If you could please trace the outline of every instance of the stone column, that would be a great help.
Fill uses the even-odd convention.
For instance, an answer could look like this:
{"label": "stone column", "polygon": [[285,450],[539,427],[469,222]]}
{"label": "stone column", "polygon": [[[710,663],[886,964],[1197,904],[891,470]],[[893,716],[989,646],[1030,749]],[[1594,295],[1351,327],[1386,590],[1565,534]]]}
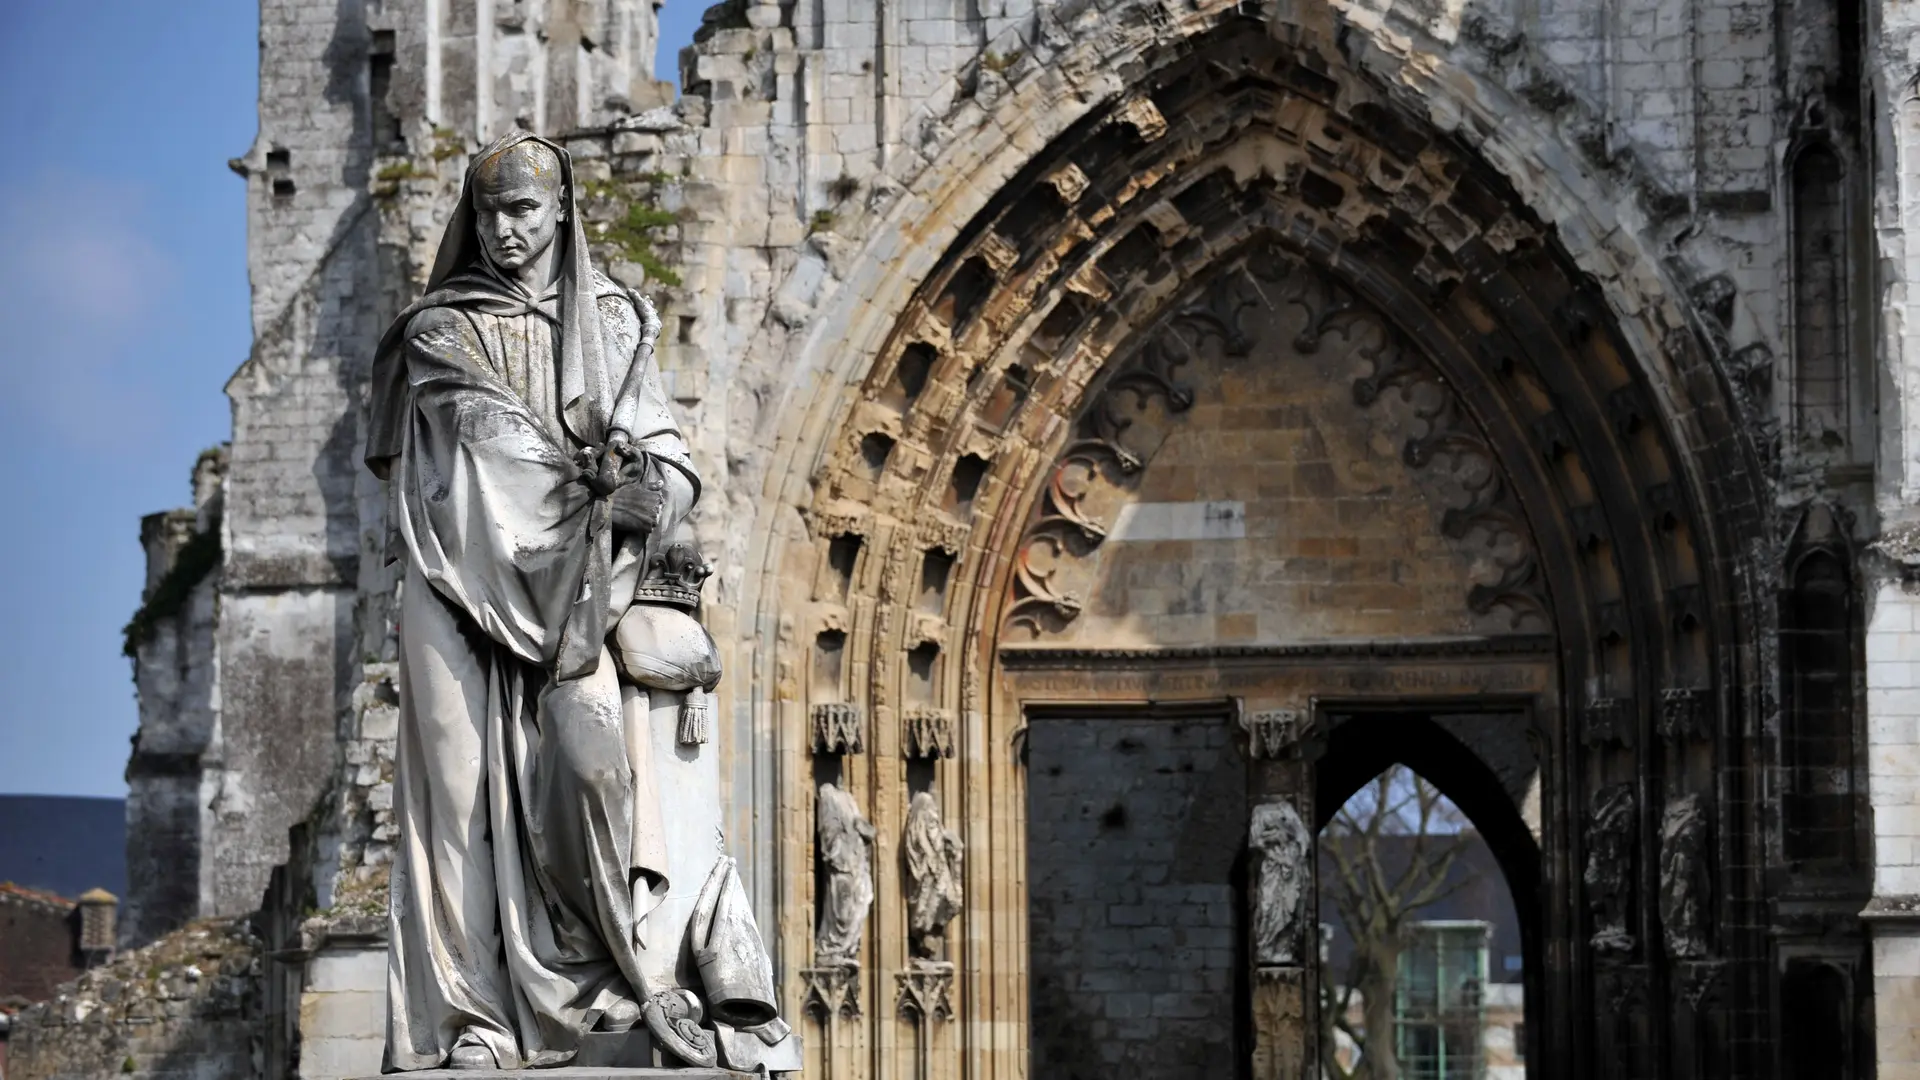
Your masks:
{"label": "stone column", "polygon": [[1313,827],[1313,759],[1317,757],[1312,708],[1303,706],[1244,712],[1240,721],[1248,736],[1250,805],[1247,920],[1252,965],[1253,1077],[1257,1080],[1313,1080],[1320,1075],[1320,1032],[1316,847]]}

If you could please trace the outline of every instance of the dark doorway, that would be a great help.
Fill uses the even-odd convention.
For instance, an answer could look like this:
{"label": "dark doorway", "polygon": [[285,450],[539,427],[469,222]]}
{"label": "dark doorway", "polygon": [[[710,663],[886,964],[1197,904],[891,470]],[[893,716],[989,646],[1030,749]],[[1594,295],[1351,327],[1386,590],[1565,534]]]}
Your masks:
{"label": "dark doorway", "polygon": [[1045,1080],[1147,1080],[1151,1078],[1233,1078],[1245,1072],[1245,952],[1240,892],[1247,817],[1247,766],[1225,708],[1217,704],[1205,711],[1113,709],[1096,716],[1031,716],[1026,740],[1028,796],[1027,814],[1032,1075]]}

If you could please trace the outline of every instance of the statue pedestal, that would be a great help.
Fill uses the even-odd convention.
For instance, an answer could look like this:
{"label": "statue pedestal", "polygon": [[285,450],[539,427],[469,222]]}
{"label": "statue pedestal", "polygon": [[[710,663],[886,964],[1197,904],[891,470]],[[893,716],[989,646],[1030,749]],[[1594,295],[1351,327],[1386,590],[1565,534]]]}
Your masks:
{"label": "statue pedestal", "polygon": [[393,1074],[364,1080],[518,1080],[687,1080],[757,1080],[760,1074],[720,1068],[658,1068],[651,1036],[643,1026],[624,1033],[590,1033],[583,1036],[573,1064],[564,1067],[512,1070],[493,1069],[479,1070],[435,1069]]}
{"label": "statue pedestal", "polygon": [[732,1068],[620,1068],[609,1065],[568,1065],[562,1068],[423,1068],[417,1072],[389,1072],[384,1076],[368,1076],[362,1080],[388,1080],[402,1075],[409,1080],[756,1080],[757,1072],[733,1072]]}

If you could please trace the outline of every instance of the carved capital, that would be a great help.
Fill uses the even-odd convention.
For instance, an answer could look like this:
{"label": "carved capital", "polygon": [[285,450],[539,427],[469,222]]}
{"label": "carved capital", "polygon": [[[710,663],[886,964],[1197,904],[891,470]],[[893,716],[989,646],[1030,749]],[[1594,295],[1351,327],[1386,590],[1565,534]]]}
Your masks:
{"label": "carved capital", "polygon": [[920,1023],[931,1021],[950,1021],[953,1017],[950,998],[955,967],[949,962],[915,961],[913,966],[896,974],[897,987],[896,1008],[901,1018]]}
{"label": "carved capital", "polygon": [[1707,720],[1707,690],[1699,688],[1669,688],[1662,691],[1660,726],[1662,735],[1668,740],[1705,739],[1710,738],[1710,729]]}
{"label": "carved capital", "polygon": [[1283,708],[1241,714],[1239,724],[1247,732],[1249,756],[1258,759],[1282,759],[1296,754],[1302,741],[1313,734],[1310,708]]}
{"label": "carved capital", "polygon": [[928,759],[949,758],[954,756],[954,722],[951,710],[933,706],[909,706],[903,710],[903,755],[910,759]]}
{"label": "carved capital", "polygon": [[804,990],[803,1010],[825,1026],[837,1016],[840,1020],[857,1021],[861,1018],[859,966],[856,962],[800,969]]}
{"label": "carved capital", "polygon": [[1632,731],[1633,719],[1630,699],[1615,697],[1600,697],[1589,700],[1583,709],[1582,742],[1589,747],[1604,747],[1612,745],[1629,748],[1633,743]]}
{"label": "carved capital", "polygon": [[864,752],[864,720],[861,706],[850,703],[817,703],[811,709],[811,740],[813,753],[837,753],[858,754]]}

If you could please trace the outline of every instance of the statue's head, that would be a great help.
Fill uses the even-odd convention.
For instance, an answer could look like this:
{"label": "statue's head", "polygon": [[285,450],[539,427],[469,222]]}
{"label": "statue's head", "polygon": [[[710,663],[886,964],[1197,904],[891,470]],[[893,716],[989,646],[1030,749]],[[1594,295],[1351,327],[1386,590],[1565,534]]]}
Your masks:
{"label": "statue's head", "polygon": [[494,265],[510,273],[517,272],[544,253],[552,245],[568,212],[560,160],[551,148],[539,142],[525,140],[482,161],[475,173],[472,196],[475,225],[480,242]]}

